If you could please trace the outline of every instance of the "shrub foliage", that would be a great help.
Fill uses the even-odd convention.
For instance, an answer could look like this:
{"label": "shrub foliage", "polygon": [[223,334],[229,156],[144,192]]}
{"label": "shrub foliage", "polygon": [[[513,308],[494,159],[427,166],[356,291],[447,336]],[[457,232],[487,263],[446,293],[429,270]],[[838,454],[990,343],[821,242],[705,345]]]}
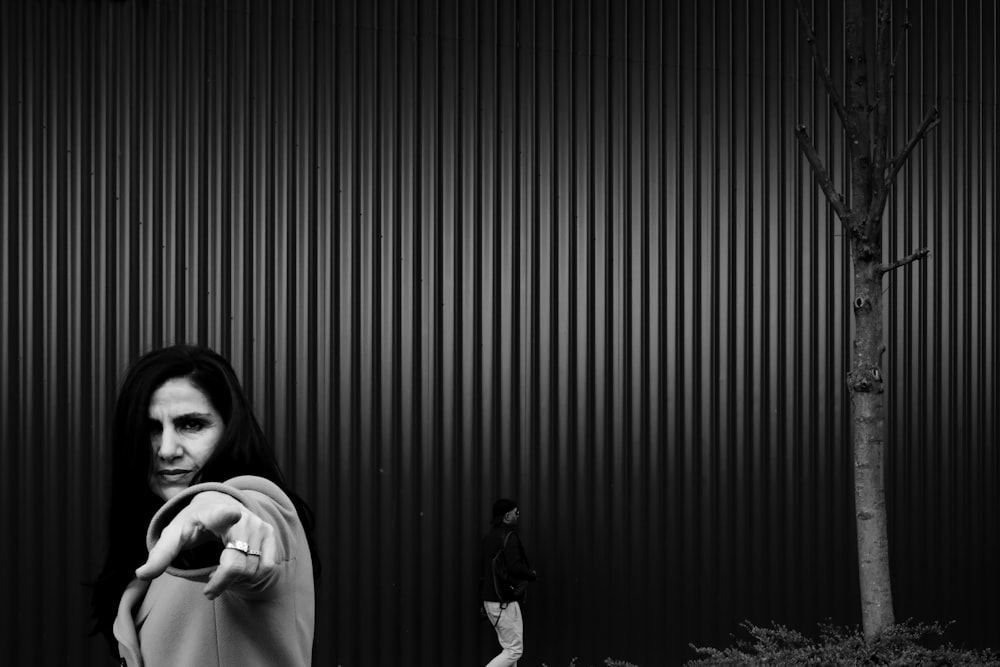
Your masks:
{"label": "shrub foliage", "polygon": [[829,625],[821,625],[818,639],[808,638],[799,632],[778,624],[763,628],[746,621],[742,625],[749,635],[750,639],[738,639],[735,646],[723,649],[692,646],[701,658],[687,662],[688,667],[804,665],[883,665],[897,667],[935,667],[944,665],[1000,667],[1000,657],[991,651],[957,648],[943,641],[943,635],[948,626],[936,623],[926,624],[909,621],[891,626],[868,642],[859,629],[844,629]]}

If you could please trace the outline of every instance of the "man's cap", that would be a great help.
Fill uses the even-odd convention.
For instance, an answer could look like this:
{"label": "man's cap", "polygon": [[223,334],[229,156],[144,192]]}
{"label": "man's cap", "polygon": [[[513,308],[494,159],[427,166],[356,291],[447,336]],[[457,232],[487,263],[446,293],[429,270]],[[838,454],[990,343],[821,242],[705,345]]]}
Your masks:
{"label": "man's cap", "polygon": [[493,518],[497,518],[503,516],[508,512],[517,508],[518,504],[514,499],[502,498],[495,501],[493,505],[492,514]]}

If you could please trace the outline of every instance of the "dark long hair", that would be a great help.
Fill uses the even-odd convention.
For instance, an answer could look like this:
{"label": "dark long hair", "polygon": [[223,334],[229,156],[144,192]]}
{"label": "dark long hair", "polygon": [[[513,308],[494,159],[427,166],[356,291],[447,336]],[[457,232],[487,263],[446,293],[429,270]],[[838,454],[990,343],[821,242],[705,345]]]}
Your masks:
{"label": "dark long hair", "polygon": [[111,646],[115,646],[112,627],[120,598],[136,569],[147,557],[145,537],[149,522],[163,502],[149,489],[148,480],[154,462],[150,442],[148,409],[153,393],[167,380],[185,377],[205,394],[224,422],[224,429],[212,453],[191,483],[222,482],[238,475],[253,475],[265,478],[279,486],[292,499],[307,536],[316,574],[320,568],[313,537],[314,517],[306,503],[288,488],[273,453],[245,395],[234,370],[225,358],[208,348],[189,345],[177,345],[148,352],[132,364],[123,381],[115,407],[112,425],[112,479],[108,552],[104,566],[95,583],[92,604],[96,632],[104,633]]}

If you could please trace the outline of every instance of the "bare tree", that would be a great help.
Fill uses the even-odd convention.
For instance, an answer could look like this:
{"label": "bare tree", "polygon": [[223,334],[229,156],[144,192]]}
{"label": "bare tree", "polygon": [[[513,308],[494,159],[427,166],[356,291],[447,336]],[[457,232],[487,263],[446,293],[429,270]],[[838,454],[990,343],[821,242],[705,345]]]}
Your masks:
{"label": "bare tree", "polygon": [[891,23],[890,0],[878,0],[876,12],[874,83],[869,80],[870,70],[866,45],[865,16],[872,6],[863,0],[846,0],[845,9],[847,95],[840,94],[817,46],[815,34],[803,0],[798,0],[797,9],[811,52],[833,106],[843,126],[848,148],[850,171],[850,198],[845,198],[837,190],[804,124],[794,130],[801,150],[808,161],[818,183],[840,221],[849,240],[853,264],[855,333],[850,370],[847,375],[853,427],[855,508],[863,626],[866,637],[870,638],[895,622],[891,590],[883,466],[884,418],[883,392],[886,381],[880,363],[884,352],[882,309],[882,279],[886,273],[928,256],[930,250],[922,248],[905,257],[885,264],[882,257],[882,220],[887,201],[899,170],[919,142],[939,124],[939,111],[932,107],[910,140],[893,157],[889,156],[889,97],[896,64],[909,23],[905,19],[893,49]]}

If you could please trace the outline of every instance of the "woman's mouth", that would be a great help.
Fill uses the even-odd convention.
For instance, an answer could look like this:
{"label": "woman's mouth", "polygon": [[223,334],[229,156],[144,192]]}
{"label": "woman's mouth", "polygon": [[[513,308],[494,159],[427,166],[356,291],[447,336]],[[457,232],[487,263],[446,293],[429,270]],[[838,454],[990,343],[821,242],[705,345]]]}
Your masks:
{"label": "woman's mouth", "polygon": [[192,472],[192,471],[184,469],[164,469],[166,470],[161,470],[156,473],[158,477],[166,481],[176,481]]}

